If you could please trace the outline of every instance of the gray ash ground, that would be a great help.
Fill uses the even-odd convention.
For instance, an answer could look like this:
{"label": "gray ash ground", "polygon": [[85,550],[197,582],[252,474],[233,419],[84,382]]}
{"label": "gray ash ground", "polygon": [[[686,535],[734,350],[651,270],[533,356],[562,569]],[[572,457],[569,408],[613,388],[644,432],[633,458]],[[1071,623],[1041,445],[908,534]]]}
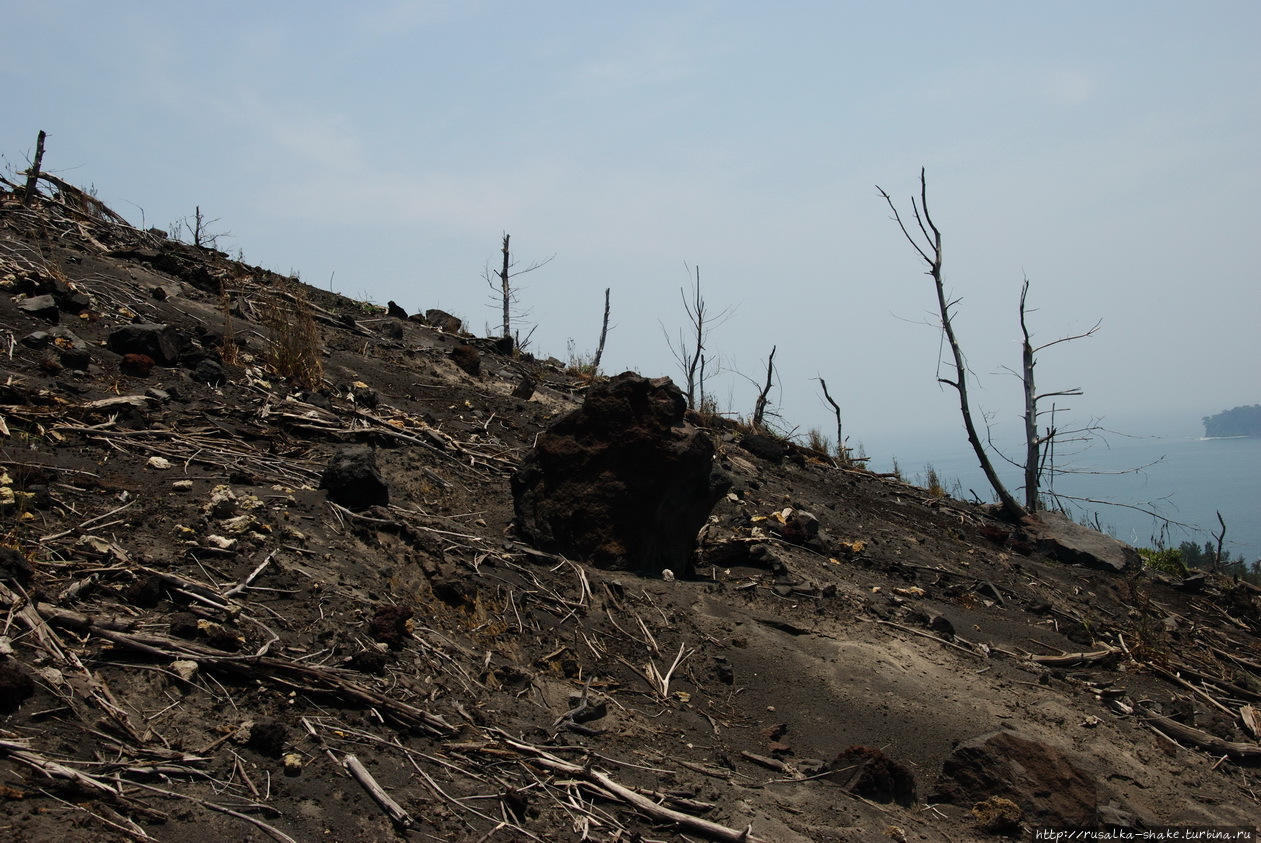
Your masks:
{"label": "gray ash ground", "polygon": [[[1256,590],[1229,582],[1181,583],[1151,572],[1112,572],[1056,563],[990,512],[790,447],[780,462],[743,448],[741,429],[704,421],[731,486],[705,526],[690,578],[660,579],[607,570],[530,548],[515,534],[509,478],[542,433],[581,404],[586,384],[554,363],[497,353],[495,346],[306,287],[322,349],[322,385],[300,388],[270,372],[267,314],[295,288],[274,274],[44,198],[33,210],[5,197],[0,215],[0,323],[11,339],[0,386],[4,479],[0,606],[0,836],[14,840],[618,840],[723,839],[724,829],[769,841],[1023,839],[1034,823],[1072,817],[1131,826],[1253,824],[1261,813],[1255,762],[1178,744],[1149,726],[1147,714],[1162,714],[1236,747],[1255,746],[1240,711],[1261,702],[1261,617]],[[1002,730],[1066,759],[1076,776],[968,787],[940,778],[957,745]],[[333,456],[348,445],[370,445],[389,499],[367,508],[334,505],[320,481]],[[146,368],[109,345],[109,336],[131,322],[173,326],[185,340],[174,356]],[[610,791],[597,775],[714,826],[684,829]],[[345,757],[355,757],[410,821],[397,823],[346,770]],[[1031,657],[1110,649],[1107,659],[1054,667]],[[1017,804],[1022,821],[986,824],[998,797]],[[239,356],[225,361],[223,336],[235,336]],[[513,396],[524,377],[538,384],[530,398]]]}

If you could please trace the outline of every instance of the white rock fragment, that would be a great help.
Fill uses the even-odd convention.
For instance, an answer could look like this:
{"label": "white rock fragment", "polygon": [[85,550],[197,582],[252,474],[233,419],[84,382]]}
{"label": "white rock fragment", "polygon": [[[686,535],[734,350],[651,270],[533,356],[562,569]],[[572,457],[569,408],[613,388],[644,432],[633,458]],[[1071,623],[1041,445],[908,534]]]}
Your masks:
{"label": "white rock fragment", "polygon": [[147,463],[150,468],[157,470],[168,470],[171,468],[171,464],[169,460],[160,456],[154,456],[149,459]]}
{"label": "white rock fragment", "polygon": [[199,666],[197,662],[192,660],[176,660],[170,666],[171,671],[177,675],[182,680],[190,683],[197,674],[199,670]]}
{"label": "white rock fragment", "polygon": [[255,526],[256,521],[251,515],[244,514],[225,519],[221,523],[222,528],[231,534],[241,534],[249,530]]}
{"label": "white rock fragment", "polygon": [[212,489],[209,500],[204,509],[206,513],[217,518],[225,518],[235,515],[238,507],[237,498],[233,490],[228,485],[220,484]]}

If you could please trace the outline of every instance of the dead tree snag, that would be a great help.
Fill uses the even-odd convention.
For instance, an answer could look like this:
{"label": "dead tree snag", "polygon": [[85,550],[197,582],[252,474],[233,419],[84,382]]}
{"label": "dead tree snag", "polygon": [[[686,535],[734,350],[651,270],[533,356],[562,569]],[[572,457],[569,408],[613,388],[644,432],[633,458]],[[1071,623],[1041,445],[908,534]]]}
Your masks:
{"label": "dead tree snag", "polygon": [[945,292],[942,271],[942,234],[931,218],[927,204],[926,174],[922,167],[920,178],[920,195],[918,200],[912,196],[912,210],[922,242],[915,237],[902,219],[889,194],[877,186],[878,190],[890,208],[904,236],[928,267],[928,274],[934,281],[941,327],[951,350],[955,375],[953,379],[939,377],[938,381],[954,388],[958,394],[961,413],[969,441],[988,481],[998,497],[1004,514],[1015,521],[1029,513],[1012,495],[1001,481],[982,443],[973,420],[968,394],[966,362],[953,327],[951,310],[960,299],[948,300]]}
{"label": "dead tree snag", "polygon": [[33,163],[27,172],[27,178],[22,203],[22,207],[30,207],[37,193],[36,185],[40,176],[46,133],[42,129],[38,134],[37,139],[36,151]]}

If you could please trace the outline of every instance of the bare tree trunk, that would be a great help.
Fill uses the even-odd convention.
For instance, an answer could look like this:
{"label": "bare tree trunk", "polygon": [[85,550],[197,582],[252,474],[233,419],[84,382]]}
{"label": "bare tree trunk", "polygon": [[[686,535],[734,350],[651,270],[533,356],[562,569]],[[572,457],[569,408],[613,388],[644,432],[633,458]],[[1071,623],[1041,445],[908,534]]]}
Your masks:
{"label": "bare tree trunk", "polygon": [[773,359],[777,350],[774,345],[768,359],[766,382],[756,401],[752,423],[752,427],[756,430],[761,430],[763,426],[763,419],[768,400],[768,396],[773,384],[772,380],[773,374]]}
{"label": "bare tree trunk", "polygon": [[40,174],[46,136],[46,132],[42,130],[38,132],[36,151],[33,163],[27,172],[27,179],[22,203],[22,207],[30,207],[37,193],[36,187]]}
{"label": "bare tree trunk", "polygon": [[1024,467],[1025,505],[1030,512],[1035,512],[1039,509],[1038,500],[1040,462],[1039,455],[1041,443],[1037,431],[1037,400],[1034,376],[1036,361],[1026,321],[1026,300],[1029,284],[1026,278],[1021,292],[1019,314],[1023,339],[1022,346],[1022,375],[1025,404],[1025,428],[1026,450]]}
{"label": "bare tree trunk", "polygon": [[[696,377],[698,366],[702,366],[704,331],[704,303],[701,292],[699,266],[697,266],[693,305],[693,320],[696,338],[696,348],[691,359],[687,374],[687,396],[689,408],[695,409],[697,405],[695,398]],[[702,382],[701,399],[703,402],[703,366],[701,372]]]}
{"label": "bare tree trunk", "polygon": [[1092,336],[1099,327],[1098,322],[1087,332],[1063,337],[1037,347],[1032,346],[1026,318],[1027,309],[1026,304],[1029,282],[1026,277],[1023,283],[1020,300],[1019,319],[1022,332],[1022,379],[1025,402],[1025,426],[1026,448],[1024,472],[1026,507],[1032,513],[1041,508],[1040,495],[1042,480],[1046,472],[1043,447],[1053,448],[1058,431],[1054,423],[1054,404],[1052,408],[1052,422],[1043,435],[1038,436],[1039,402],[1044,398],[1058,396],[1077,396],[1082,394],[1080,387],[1041,394],[1036,393],[1035,376],[1036,356],[1038,352],[1060,343]]}
{"label": "bare tree trunk", "polygon": [[610,314],[610,288],[606,288],[605,293],[605,303],[602,328],[598,346],[591,367],[591,373],[593,380],[598,374],[601,360],[605,345],[608,330]]}
{"label": "bare tree trunk", "polygon": [[1017,520],[1028,514],[1024,507],[1012,496],[998,476],[983,446],[973,421],[967,392],[966,363],[953,328],[950,309],[957,301],[948,301],[945,294],[942,272],[942,235],[931,218],[927,205],[925,172],[922,167],[920,199],[918,204],[912,199],[917,226],[927,242],[923,247],[907,229],[889,195],[881,189],[877,188],[890,207],[904,235],[929,267],[929,274],[934,282],[942,327],[951,350],[955,372],[955,380],[939,377],[939,381],[955,388],[959,397],[961,413],[969,441],[988,481],[999,498],[1002,510],[1011,520]]}
{"label": "bare tree trunk", "polygon": [[510,309],[511,297],[509,272],[510,268],[509,234],[504,233],[502,246],[503,260],[502,270],[499,274],[501,284],[503,315],[503,337],[510,340],[512,336],[510,329]]}
{"label": "bare tree trunk", "polygon": [[706,357],[703,353],[700,358],[697,382],[697,393],[699,397],[696,410],[704,411],[706,406],[704,385],[705,383]]}
{"label": "bare tree trunk", "polygon": [[837,456],[843,464],[847,461],[842,429],[842,421],[841,410],[838,404],[833,400],[828,391],[826,383],[822,377],[817,378],[821,385],[826,401],[832,406],[835,414],[837,425]]}
{"label": "bare tree trunk", "polygon": [[1219,510],[1216,513],[1221,529],[1220,533],[1216,536],[1217,540],[1216,551],[1213,562],[1213,572],[1218,573],[1222,570],[1223,548],[1224,538],[1226,531],[1226,526]]}

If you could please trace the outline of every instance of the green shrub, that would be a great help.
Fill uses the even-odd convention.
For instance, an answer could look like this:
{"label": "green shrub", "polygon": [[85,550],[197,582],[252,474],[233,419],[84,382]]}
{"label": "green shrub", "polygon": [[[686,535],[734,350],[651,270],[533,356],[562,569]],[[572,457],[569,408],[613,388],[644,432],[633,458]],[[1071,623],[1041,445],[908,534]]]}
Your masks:
{"label": "green shrub", "polygon": [[1188,570],[1183,558],[1182,550],[1175,548],[1162,548],[1158,549],[1144,548],[1139,548],[1138,552],[1143,559],[1145,566],[1164,573],[1175,576],[1187,576]]}

